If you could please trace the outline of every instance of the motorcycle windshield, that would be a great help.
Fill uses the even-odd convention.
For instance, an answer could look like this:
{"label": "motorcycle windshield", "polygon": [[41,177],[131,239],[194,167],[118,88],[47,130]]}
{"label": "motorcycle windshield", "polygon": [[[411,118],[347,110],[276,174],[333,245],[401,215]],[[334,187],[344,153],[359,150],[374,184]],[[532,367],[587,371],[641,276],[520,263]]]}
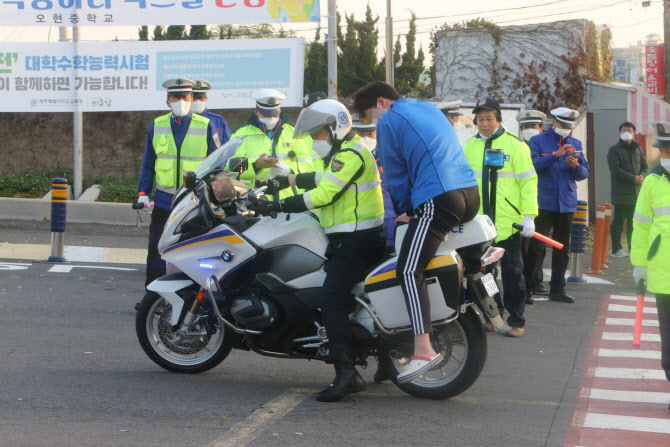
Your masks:
{"label": "motorcycle windshield", "polygon": [[229,159],[234,156],[243,141],[244,137],[237,137],[232,139],[220,147],[205,159],[194,171],[198,179],[201,179],[214,170],[218,168],[219,169],[226,170],[226,165]]}

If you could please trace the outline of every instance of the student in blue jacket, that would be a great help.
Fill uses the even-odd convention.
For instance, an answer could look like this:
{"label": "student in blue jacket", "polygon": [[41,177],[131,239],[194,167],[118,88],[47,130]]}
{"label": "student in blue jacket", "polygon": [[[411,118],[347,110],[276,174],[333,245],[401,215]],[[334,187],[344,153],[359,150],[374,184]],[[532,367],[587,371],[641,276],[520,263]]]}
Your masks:
{"label": "student in blue jacket", "polygon": [[377,117],[377,143],[385,173],[393,198],[409,218],[409,227],[400,248],[396,272],[402,287],[414,331],[415,341],[414,354],[407,369],[396,379],[401,383],[411,381],[427,371],[442,360],[441,354],[435,352],[430,343],[431,323],[429,298],[425,278],[425,270],[441,243],[453,228],[474,218],[479,210],[479,192],[474,173],[468,164],[456,134],[443,113],[433,105],[419,100],[402,98],[392,86],[380,81],[376,81],[363,87],[354,94],[353,108],[361,115]]}

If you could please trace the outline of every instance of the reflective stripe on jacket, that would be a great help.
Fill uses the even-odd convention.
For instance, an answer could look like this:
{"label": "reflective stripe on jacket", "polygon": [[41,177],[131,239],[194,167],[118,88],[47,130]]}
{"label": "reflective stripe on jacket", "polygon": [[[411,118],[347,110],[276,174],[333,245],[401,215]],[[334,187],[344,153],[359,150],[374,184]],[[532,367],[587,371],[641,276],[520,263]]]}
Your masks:
{"label": "reflective stripe on jacket", "polygon": [[322,226],[327,234],[359,231],[379,227],[384,223],[384,209],[380,175],[374,158],[360,136],[356,135],[350,140],[343,143],[340,149],[333,157],[323,173],[317,173],[316,178],[317,187],[302,195],[307,209],[316,209]]}
{"label": "reflective stripe on jacket", "polygon": [[[235,153],[234,157],[248,157],[249,169],[241,175],[241,179],[253,182],[257,178],[268,178],[271,168],[266,168],[256,171],[252,164],[264,153],[269,157],[275,157],[287,165],[296,174],[314,172],[311,148],[306,147],[305,142],[300,139],[293,140],[294,127],[286,123],[278,124],[272,139],[256,126],[254,120],[250,119],[247,124],[236,131],[230,138],[246,136],[243,142]],[[294,195],[292,187],[281,191],[279,195],[280,199]],[[298,194],[305,191],[297,189]]]}
{"label": "reflective stripe on jacket", "polygon": [[[192,114],[189,126],[181,147],[177,148],[171,127],[170,120],[171,114],[167,114],[154,119],[154,135],[152,143],[157,158],[155,163],[156,183],[156,189],[171,194],[175,194],[177,188],[182,182],[183,172],[192,171],[207,157],[208,146],[207,131],[210,120],[199,115]],[[179,162],[179,168],[176,167]]]}
{"label": "reflective stripe on jacket", "polygon": [[[643,182],[637,201],[633,224],[634,228],[632,238],[631,263],[636,266],[648,266],[647,290],[654,293],[665,294],[670,294],[670,231],[670,181],[668,173],[659,165]],[[647,259],[650,255],[654,255],[651,259]],[[649,252],[655,250],[655,254]],[[661,238],[656,243],[657,238]]]}
{"label": "reflective stripe on jacket", "polygon": [[[505,240],[518,231],[512,228],[512,223],[520,223],[524,215],[537,216],[538,212],[537,199],[537,175],[533,166],[528,146],[513,134],[506,131],[502,127],[486,140],[474,137],[465,144],[464,151],[467,161],[475,172],[481,198],[485,147],[493,149],[503,149],[505,160],[503,168],[498,171],[498,179],[496,199],[495,222],[498,233],[497,241]],[[482,197],[480,204],[479,215],[484,213],[483,207],[484,201]]]}

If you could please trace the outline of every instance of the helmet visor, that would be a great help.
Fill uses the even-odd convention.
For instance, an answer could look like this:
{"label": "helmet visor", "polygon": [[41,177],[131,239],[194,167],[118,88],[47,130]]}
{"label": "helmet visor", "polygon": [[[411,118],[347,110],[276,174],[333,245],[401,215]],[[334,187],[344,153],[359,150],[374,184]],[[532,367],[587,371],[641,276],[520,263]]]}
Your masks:
{"label": "helmet visor", "polygon": [[296,139],[304,138],[316,132],[325,127],[332,129],[334,129],[336,125],[336,117],[329,113],[317,111],[311,108],[307,108],[301,112],[296,123],[293,137]]}

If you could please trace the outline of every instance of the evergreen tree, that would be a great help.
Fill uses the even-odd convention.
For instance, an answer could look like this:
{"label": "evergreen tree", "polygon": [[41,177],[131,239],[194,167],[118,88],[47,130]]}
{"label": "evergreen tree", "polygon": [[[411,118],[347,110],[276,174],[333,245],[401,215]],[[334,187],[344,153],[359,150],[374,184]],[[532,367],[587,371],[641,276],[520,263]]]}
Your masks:
{"label": "evergreen tree", "polygon": [[315,41],[309,44],[306,50],[306,59],[304,75],[304,88],[306,93],[323,92],[327,92],[328,83],[327,60],[327,49],[325,44],[320,41],[321,29],[320,26],[316,29]]}
{"label": "evergreen tree", "polygon": [[[409,30],[406,36],[406,40],[405,51],[402,55],[402,60],[400,64],[396,69],[395,82],[395,86],[399,93],[404,95],[409,94],[416,95],[416,91],[419,84],[419,79],[424,70],[425,55],[422,49],[419,52],[417,57],[416,48],[416,16],[412,11],[412,17],[409,24]],[[396,43],[396,53],[400,53],[400,37]]]}
{"label": "evergreen tree", "polygon": [[153,40],[155,41],[166,40],[166,38],[163,32],[163,27],[161,26],[156,26],[154,29],[152,41]]}
{"label": "evergreen tree", "polygon": [[237,26],[233,25],[217,25],[212,32],[212,38],[225,39],[260,39],[265,38],[269,39],[276,38],[292,38],[296,37],[295,31],[291,30],[286,30],[282,27],[277,31],[269,24],[262,24],[258,25],[241,25]]}
{"label": "evergreen tree", "polygon": [[148,41],[148,26],[142,26],[139,30],[139,40],[142,41]]}
{"label": "evergreen tree", "polygon": [[189,30],[188,39],[193,40],[207,40],[211,38],[211,32],[207,29],[207,25],[192,25]]}
{"label": "evergreen tree", "polygon": [[185,25],[173,25],[168,27],[165,36],[165,40],[183,40],[185,37]]}

